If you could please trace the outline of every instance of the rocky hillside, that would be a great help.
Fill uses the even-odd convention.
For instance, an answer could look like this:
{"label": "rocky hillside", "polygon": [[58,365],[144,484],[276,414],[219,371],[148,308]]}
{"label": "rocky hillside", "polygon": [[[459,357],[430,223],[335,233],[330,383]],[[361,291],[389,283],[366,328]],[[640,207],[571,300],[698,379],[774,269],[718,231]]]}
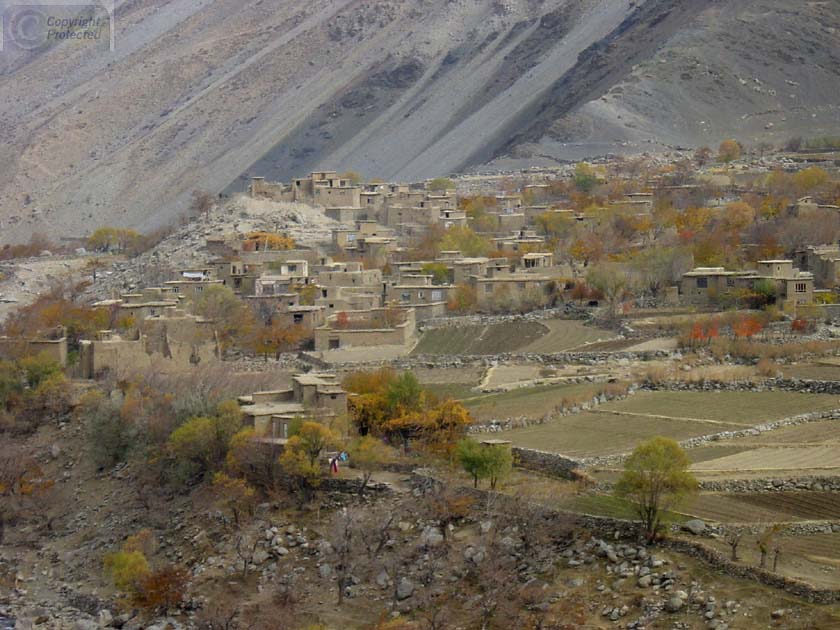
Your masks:
{"label": "rocky hillside", "polygon": [[417,179],[490,163],[494,167],[527,165],[608,152],[648,150],[666,145],[710,143],[732,134],[749,141],[831,133],[840,125],[835,95],[840,87],[840,5],[835,2],[790,2],[786,0],[314,0],[306,3],[253,0],[118,0],[114,52],[99,45],[66,44],[22,52],[9,43],[0,60],[0,242],[24,239],[35,230],[75,236],[103,223],[151,229],[169,221],[183,209],[194,189],[239,190],[248,174],[285,179],[313,168],[355,169],[372,178]]}

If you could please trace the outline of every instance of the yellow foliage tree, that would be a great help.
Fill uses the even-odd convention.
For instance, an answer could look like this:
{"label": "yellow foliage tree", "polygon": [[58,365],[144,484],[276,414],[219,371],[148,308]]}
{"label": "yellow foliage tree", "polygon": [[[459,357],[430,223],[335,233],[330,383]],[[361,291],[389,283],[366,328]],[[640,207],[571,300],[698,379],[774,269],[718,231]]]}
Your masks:
{"label": "yellow foliage tree", "polygon": [[291,237],[270,232],[262,231],[255,231],[247,234],[246,238],[246,242],[253,243],[253,247],[258,251],[273,250],[287,250],[294,249],[295,243]]}
{"label": "yellow foliage tree", "polygon": [[718,160],[727,164],[741,157],[742,149],[740,143],[733,139],[727,139],[720,143],[718,154]]}

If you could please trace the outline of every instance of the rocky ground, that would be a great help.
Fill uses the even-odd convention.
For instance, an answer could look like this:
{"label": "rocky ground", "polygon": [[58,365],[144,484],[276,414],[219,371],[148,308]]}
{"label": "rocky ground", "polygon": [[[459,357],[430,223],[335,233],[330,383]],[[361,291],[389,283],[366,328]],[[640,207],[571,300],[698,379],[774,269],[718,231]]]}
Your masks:
{"label": "rocky ground", "polygon": [[318,168],[353,169],[370,178],[413,180],[489,165],[494,169],[528,166],[614,153],[636,153],[718,142],[730,135],[751,143],[837,133],[838,3],[831,2],[793,3],[783,0],[543,0],[429,0],[425,2],[318,0],[304,4],[177,0],[160,4],[121,3],[114,51],[82,46],[53,46],[23,55],[10,42],[0,59],[0,127],[6,140],[0,151],[0,241],[24,242],[34,230],[79,237],[104,224],[152,229],[165,225],[183,214],[193,190],[242,190],[248,174],[286,180]]}
{"label": "rocky ground", "polygon": [[142,286],[153,286],[174,278],[174,273],[179,269],[205,266],[210,257],[204,248],[207,238],[264,230],[281,233],[290,237],[301,247],[317,247],[331,241],[331,231],[341,224],[325,216],[322,208],[301,204],[252,199],[245,195],[235,195],[215,206],[208,215],[203,215],[176,229],[152,249],[135,258],[128,260],[104,256],[99,259],[105,267],[90,288],[89,294],[100,299],[117,296],[121,291]]}

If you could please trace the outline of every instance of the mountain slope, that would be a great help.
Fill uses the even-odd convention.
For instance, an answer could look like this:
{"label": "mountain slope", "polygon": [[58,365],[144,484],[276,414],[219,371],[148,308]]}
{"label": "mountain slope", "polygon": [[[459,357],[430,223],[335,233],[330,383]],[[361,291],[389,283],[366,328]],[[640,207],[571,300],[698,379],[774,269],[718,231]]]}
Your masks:
{"label": "mountain slope", "polygon": [[505,166],[678,144],[715,143],[724,137],[782,139],[794,133],[826,134],[840,127],[835,95],[840,87],[840,3],[767,0],[316,0],[306,3],[253,0],[126,0],[118,3],[115,52],[89,46],[60,45],[30,54],[0,53],[0,242],[24,239],[34,230],[76,236],[105,223],[150,229],[170,221],[184,209],[193,190],[241,190],[248,174],[285,180],[316,168],[355,169],[372,178],[417,179],[486,164]]}

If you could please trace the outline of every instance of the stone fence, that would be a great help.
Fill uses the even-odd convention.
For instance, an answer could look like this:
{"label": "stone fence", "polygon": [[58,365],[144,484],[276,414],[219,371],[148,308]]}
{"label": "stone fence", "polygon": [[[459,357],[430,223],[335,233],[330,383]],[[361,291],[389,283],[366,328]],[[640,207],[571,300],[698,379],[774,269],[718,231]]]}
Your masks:
{"label": "stone fence", "polygon": [[418,323],[418,331],[423,332],[428,330],[479,325],[489,325],[516,322],[529,322],[550,319],[564,319],[591,320],[592,314],[589,310],[575,305],[570,304],[557,308],[537,310],[521,314],[479,314],[434,318]]}
{"label": "stone fence", "polygon": [[615,352],[593,351],[546,353],[507,353],[488,355],[415,355],[392,359],[349,363],[329,362],[307,353],[300,353],[300,359],[320,369],[368,369],[387,366],[400,370],[408,370],[422,368],[438,368],[489,367],[500,364],[534,363],[539,364],[606,365],[622,362],[637,361],[643,362],[671,357],[672,352],[654,349],[653,351],[623,351]]}
{"label": "stone fence", "polygon": [[782,590],[813,603],[826,604],[840,602],[840,590],[818,588],[806,582],[781,575],[759,567],[743,565],[732,561],[724,554],[698,541],[674,538],[663,541],[663,546],[699,559],[727,575],[738,578],[751,580],[768,586]]}

